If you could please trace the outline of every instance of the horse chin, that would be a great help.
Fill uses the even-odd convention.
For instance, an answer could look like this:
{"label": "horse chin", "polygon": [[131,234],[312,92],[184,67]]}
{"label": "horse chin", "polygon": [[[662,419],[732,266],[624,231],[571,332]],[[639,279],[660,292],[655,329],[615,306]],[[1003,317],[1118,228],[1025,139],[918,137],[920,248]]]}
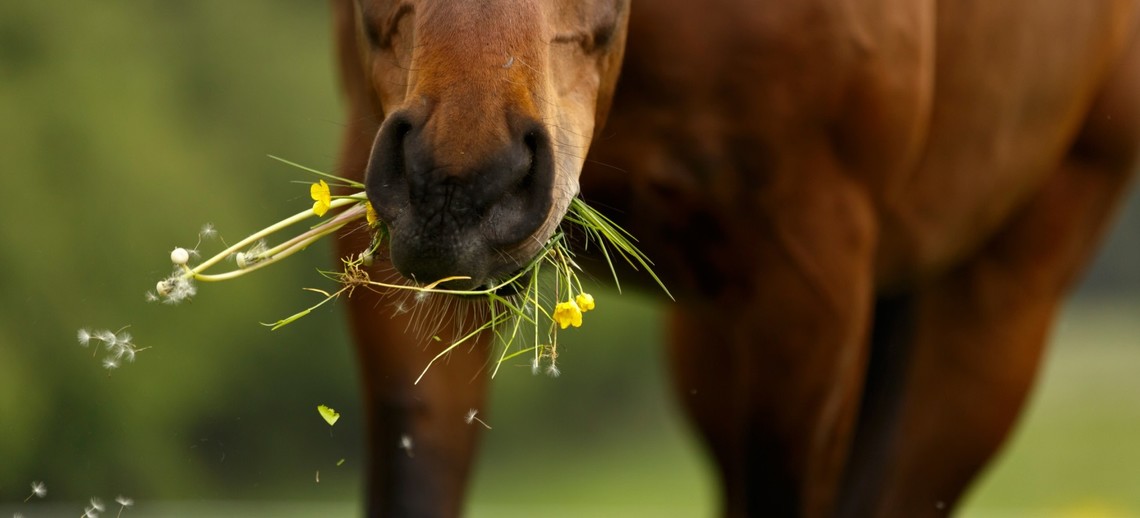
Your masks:
{"label": "horse chin", "polygon": [[500,295],[510,295],[519,292],[519,284],[526,285],[531,274],[525,271],[535,256],[543,251],[537,236],[510,247],[495,246],[482,236],[472,234],[451,236],[445,239],[417,239],[417,233],[404,233],[397,227],[391,229],[390,254],[391,264],[401,276],[417,285],[424,286],[435,284],[435,288],[450,291],[478,292],[493,289]]}

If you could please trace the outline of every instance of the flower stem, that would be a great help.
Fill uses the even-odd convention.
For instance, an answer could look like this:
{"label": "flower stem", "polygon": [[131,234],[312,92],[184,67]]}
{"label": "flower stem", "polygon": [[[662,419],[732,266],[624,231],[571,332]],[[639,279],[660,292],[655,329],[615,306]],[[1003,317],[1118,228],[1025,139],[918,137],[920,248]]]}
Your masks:
{"label": "flower stem", "polygon": [[267,253],[265,258],[248,267],[219,274],[208,274],[196,273],[193,278],[205,282],[214,282],[232,279],[257,270],[286,258],[301,250],[305,249],[309,245],[325,236],[338,230],[354,219],[358,219],[364,212],[363,207],[354,207],[344,212],[334,219],[286,242]]}
{"label": "flower stem", "polygon": [[[311,209],[307,209],[257,232],[249,236],[216,255],[204,261],[192,269],[196,277],[205,270],[222,261],[227,257],[264,238],[315,215]],[[333,200],[330,204],[330,209],[344,206],[359,202],[365,198],[363,192]]]}

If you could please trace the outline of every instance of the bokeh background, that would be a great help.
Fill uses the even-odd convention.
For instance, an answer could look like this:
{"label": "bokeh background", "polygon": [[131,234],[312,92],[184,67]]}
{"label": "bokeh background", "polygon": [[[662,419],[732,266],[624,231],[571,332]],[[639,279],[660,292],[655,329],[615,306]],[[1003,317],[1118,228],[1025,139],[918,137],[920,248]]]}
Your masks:
{"label": "bokeh background", "polygon": [[[309,204],[303,173],[265,158],[270,153],[331,171],[343,120],[330,51],[330,22],[325,2],[294,0],[197,1],[125,0],[117,2],[0,2],[0,428],[0,515],[77,516],[89,497],[131,496],[138,502],[124,516],[353,516],[360,513],[361,421],[355,371],[340,309],[331,307],[274,333],[257,323],[274,320],[315,302],[301,287],[321,285],[315,268],[334,264],[328,246],[316,246],[302,257],[236,282],[204,287],[194,302],[177,307],[147,304],[142,295],[169,271],[169,249],[194,244],[199,226],[210,221],[230,241]],[[717,504],[708,466],[668,396],[661,352],[660,307],[645,298],[602,291],[588,327],[566,334],[562,378],[532,377],[527,368],[506,369],[495,382],[493,407],[483,413],[490,424],[468,507],[471,516],[710,516]],[[1033,401],[1013,441],[971,494],[961,516],[1140,516],[1140,205],[1134,196],[1091,275],[1065,310]],[[116,329],[126,325],[146,350],[135,363],[109,374],[74,338],[79,327]],[[343,417],[332,429],[317,416],[318,403],[338,408]],[[23,503],[33,480],[47,483],[48,497]]]}

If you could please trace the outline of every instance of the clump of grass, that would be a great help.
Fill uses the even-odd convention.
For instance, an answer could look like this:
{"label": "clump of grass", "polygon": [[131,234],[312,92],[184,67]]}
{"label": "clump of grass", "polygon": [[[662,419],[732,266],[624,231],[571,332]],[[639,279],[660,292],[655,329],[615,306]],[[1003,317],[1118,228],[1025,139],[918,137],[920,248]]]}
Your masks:
{"label": "clump of grass", "polygon": [[[170,253],[175,272],[157,283],[155,290],[147,294],[148,299],[173,304],[188,300],[197,293],[197,283],[225,281],[236,278],[288,258],[313,243],[363,219],[373,234],[372,244],[368,249],[344,258],[340,270],[320,272],[340,287],[332,291],[315,288],[303,288],[323,296],[319,302],[283,319],[265,325],[275,330],[292,323],[328,303],[361,288],[384,292],[405,291],[421,296],[429,294],[454,295],[485,302],[487,318],[446,346],[424,366],[417,384],[436,362],[460,346],[487,332],[493,333],[502,347],[491,376],[508,360],[530,354],[533,373],[544,371],[551,376],[559,376],[557,331],[583,325],[583,314],[596,308],[596,300],[584,287],[579,278],[581,271],[562,229],[555,232],[534,259],[515,275],[492,286],[469,290],[446,289],[445,283],[467,277],[447,277],[425,285],[387,283],[373,280],[366,269],[387,238],[387,228],[376,216],[360,183],[324,173],[273,156],[278,160],[318,176],[318,182],[309,185],[314,207],[295,214],[250,235],[211,257],[191,265],[204,236],[200,233],[198,245],[191,249],[177,248]],[[651,268],[652,262],[636,248],[634,237],[580,199],[574,198],[563,223],[579,227],[584,231],[587,246],[597,246],[618,283],[614,259],[623,260],[634,268],[646,271],[668,295],[667,290]],[[313,218],[323,218],[328,213],[328,218],[275,245],[267,244],[275,235]],[[357,191],[345,196],[331,196],[329,182],[336,186]],[[522,341],[530,341],[530,347],[515,347]],[[544,283],[542,275],[548,275],[551,280]]]}

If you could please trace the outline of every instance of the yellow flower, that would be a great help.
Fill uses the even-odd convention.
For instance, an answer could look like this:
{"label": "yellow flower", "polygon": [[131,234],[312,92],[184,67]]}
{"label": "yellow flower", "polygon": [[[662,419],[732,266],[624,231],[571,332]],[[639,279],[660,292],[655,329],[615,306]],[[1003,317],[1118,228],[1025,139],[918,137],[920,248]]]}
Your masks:
{"label": "yellow flower", "polygon": [[575,300],[580,309],[582,313],[595,309],[595,301],[592,295],[588,293],[583,292],[576,296]]}
{"label": "yellow flower", "polygon": [[313,209],[314,214],[321,218],[329,209],[331,202],[331,196],[329,187],[323,179],[317,183],[311,184],[310,193],[312,199],[314,200]]}
{"label": "yellow flower", "polygon": [[574,300],[558,303],[555,308],[553,318],[559,325],[561,329],[565,329],[569,326],[580,327],[582,324],[582,311]]}
{"label": "yellow flower", "polygon": [[366,202],[366,220],[369,226],[375,226],[379,221],[379,217],[377,213],[373,207],[370,202]]}

